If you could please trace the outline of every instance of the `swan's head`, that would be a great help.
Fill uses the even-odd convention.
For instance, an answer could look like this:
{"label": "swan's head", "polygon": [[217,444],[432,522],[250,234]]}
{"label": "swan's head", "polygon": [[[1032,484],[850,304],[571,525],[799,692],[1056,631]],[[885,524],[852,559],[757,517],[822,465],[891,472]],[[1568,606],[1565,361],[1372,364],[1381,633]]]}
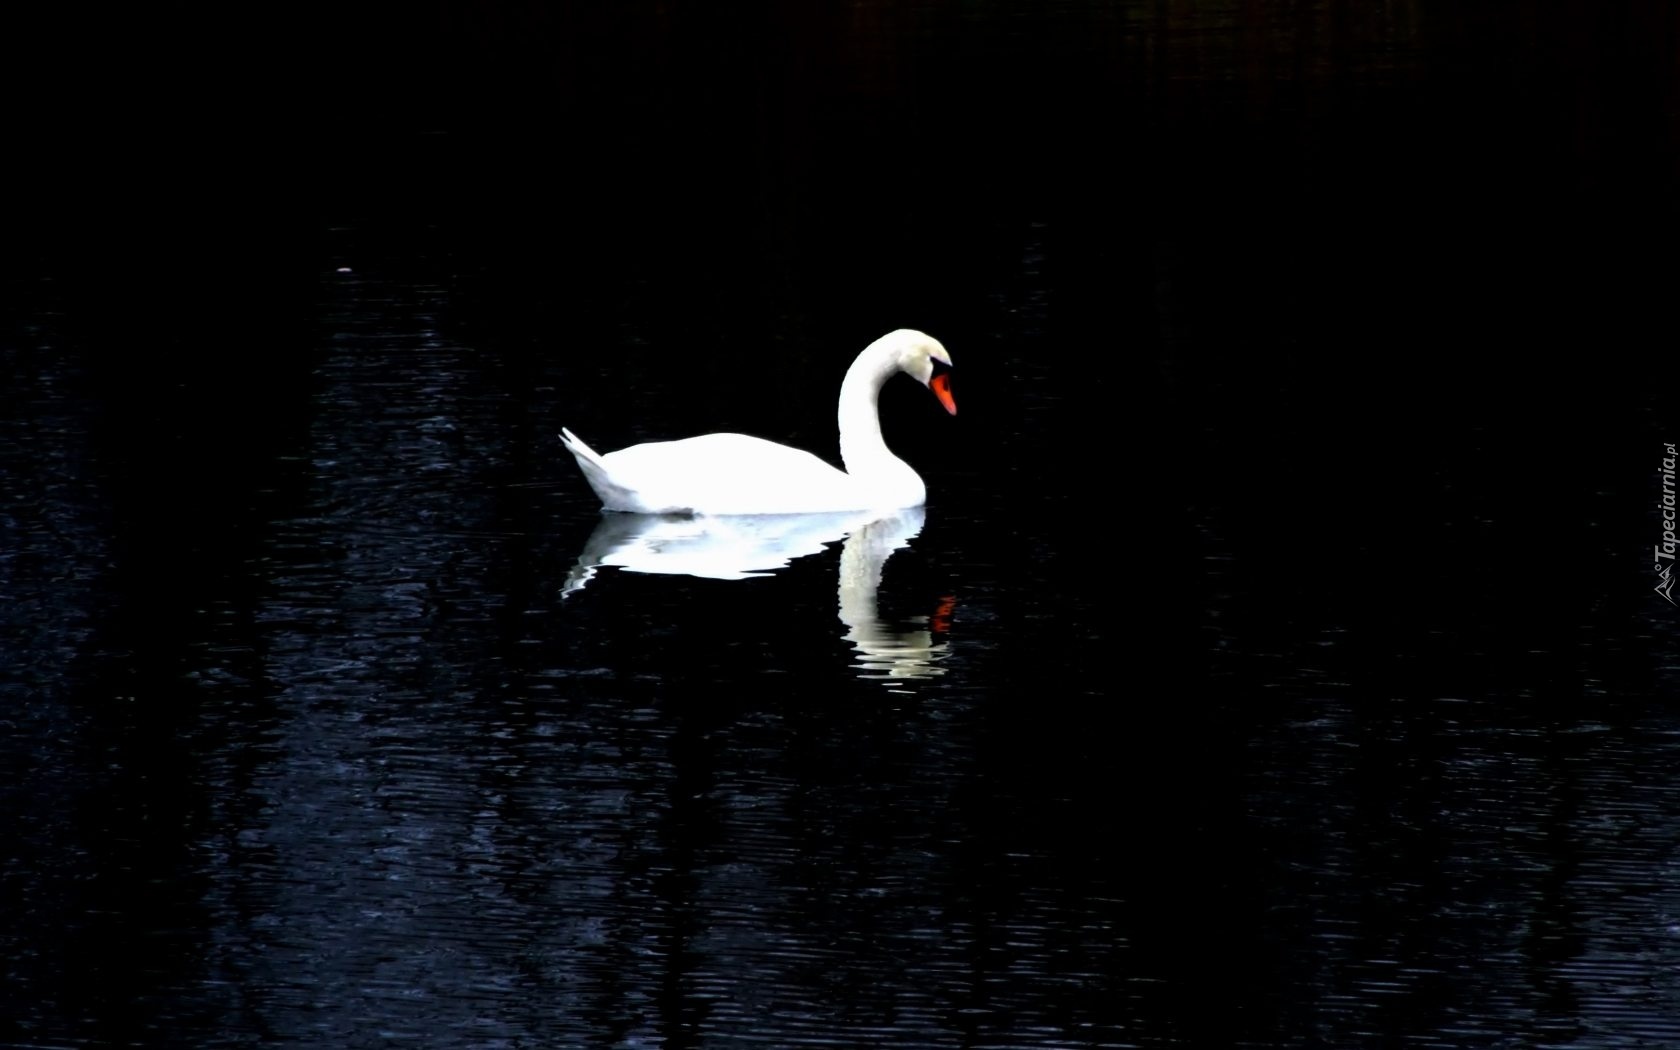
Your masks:
{"label": "swan's head", "polygon": [[950,372],[952,365],[950,354],[939,341],[919,331],[908,329],[900,329],[883,336],[876,344],[892,349],[894,363],[902,370],[930,389],[948,413],[954,415],[957,411],[951,389]]}

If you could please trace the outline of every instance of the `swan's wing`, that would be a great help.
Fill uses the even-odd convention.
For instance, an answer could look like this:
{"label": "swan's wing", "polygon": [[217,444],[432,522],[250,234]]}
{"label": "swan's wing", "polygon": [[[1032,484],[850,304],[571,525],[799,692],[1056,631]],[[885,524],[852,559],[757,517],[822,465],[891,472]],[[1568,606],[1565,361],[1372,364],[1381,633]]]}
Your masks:
{"label": "swan's wing", "polygon": [[601,456],[566,429],[561,438],[607,509],[652,514],[702,514],[735,515],[807,513],[866,508],[870,503],[869,495],[852,476],[809,452],[746,435],[719,433],[671,441],[642,443]]}
{"label": "swan's wing", "polygon": [[849,475],[809,452],[746,435],[719,433],[672,441],[640,444],[601,457],[613,482],[633,492],[640,505],[634,508],[654,513],[759,514],[828,511],[843,503],[856,482]]}
{"label": "swan's wing", "polygon": [[615,472],[623,471],[664,476],[680,471],[693,472],[705,477],[714,477],[727,472],[755,471],[765,478],[783,478],[811,472],[821,475],[844,474],[836,468],[809,452],[756,437],[735,433],[713,433],[684,439],[642,443],[609,454],[601,459]]}

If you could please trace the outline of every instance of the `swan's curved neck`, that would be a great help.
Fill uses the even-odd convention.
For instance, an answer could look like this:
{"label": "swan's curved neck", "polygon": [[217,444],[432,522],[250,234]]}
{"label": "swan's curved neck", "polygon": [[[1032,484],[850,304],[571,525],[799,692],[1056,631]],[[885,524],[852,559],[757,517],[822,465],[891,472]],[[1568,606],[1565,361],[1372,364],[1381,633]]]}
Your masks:
{"label": "swan's curved neck", "polygon": [[848,475],[858,487],[854,495],[862,506],[903,508],[922,505],[926,496],[925,484],[916,472],[888,449],[882,435],[878,411],[878,398],[881,387],[895,372],[904,370],[903,357],[905,339],[914,333],[894,332],[870,345],[854,361],[843,380],[838,407],[838,419],[841,457]]}
{"label": "swan's curved neck", "polygon": [[881,387],[898,368],[891,348],[878,343],[866,349],[849,368],[842,383],[838,405],[839,438],[841,459],[848,473],[863,480],[908,469],[907,465],[890,451],[885,443],[879,422],[878,400]]}

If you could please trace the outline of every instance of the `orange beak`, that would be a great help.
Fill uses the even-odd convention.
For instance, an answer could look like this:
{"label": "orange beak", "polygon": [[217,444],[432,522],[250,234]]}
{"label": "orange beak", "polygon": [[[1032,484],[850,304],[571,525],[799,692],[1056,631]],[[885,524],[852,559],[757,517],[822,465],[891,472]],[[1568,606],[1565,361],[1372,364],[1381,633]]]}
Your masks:
{"label": "orange beak", "polygon": [[950,376],[943,373],[932,378],[929,384],[930,388],[949,414],[956,415],[957,409],[951,391]]}

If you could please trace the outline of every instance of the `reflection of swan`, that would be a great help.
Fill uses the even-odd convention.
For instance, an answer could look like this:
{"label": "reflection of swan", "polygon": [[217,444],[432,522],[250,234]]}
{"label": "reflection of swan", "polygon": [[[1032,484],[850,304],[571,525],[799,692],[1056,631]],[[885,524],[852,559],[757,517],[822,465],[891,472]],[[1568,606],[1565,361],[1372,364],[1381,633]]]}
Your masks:
{"label": "reflection of swan", "polygon": [[734,580],[766,575],[796,558],[817,552],[875,518],[870,512],[819,514],[694,517],[629,514],[602,514],[562,592],[564,597],[584,588],[599,566],[610,565],[637,572]]}
{"label": "reflection of swan", "polygon": [[900,631],[883,624],[878,615],[877,596],[886,560],[921,532],[925,511],[918,506],[883,516],[868,512],[794,515],[687,517],[604,513],[562,589],[563,599],[583,590],[601,566],[615,566],[628,571],[732,580],[766,575],[837,541],[843,541],[838,582],[839,617],[848,629],[845,637],[858,651],[858,664],[864,677],[894,681],[943,674],[935,664],[944,654],[946,643],[934,641],[934,631],[922,617],[911,630]]}
{"label": "reflection of swan", "polygon": [[930,388],[947,411],[956,413],[949,383],[950,356],[938,341],[920,332],[901,328],[880,338],[864,349],[849,368],[842,383],[838,405],[839,445],[844,472],[806,451],[739,434],[715,433],[679,440],[640,444],[601,456],[566,429],[561,436],[606,509],[638,513],[763,514],[826,512],[866,509],[889,510],[922,505],[927,490],[919,474],[887,448],[880,429],[877,395],[887,379],[901,370]]}
{"label": "reflection of swan", "polygon": [[879,620],[877,596],[886,559],[921,532],[925,511],[917,506],[863,525],[848,536],[842,549],[839,574],[839,617],[849,628],[846,638],[858,651],[858,661],[865,677],[893,681],[944,674],[934,663],[945,655],[946,642],[935,642],[926,618],[921,618],[916,629],[898,632]]}

